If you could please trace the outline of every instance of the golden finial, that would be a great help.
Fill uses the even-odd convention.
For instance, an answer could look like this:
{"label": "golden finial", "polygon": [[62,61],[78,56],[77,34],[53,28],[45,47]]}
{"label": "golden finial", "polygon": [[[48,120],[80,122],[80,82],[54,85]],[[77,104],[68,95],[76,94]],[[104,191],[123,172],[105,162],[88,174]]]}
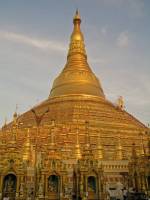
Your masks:
{"label": "golden finial", "polygon": [[16,106],[15,111],[13,115],[13,119],[14,125],[17,125],[17,120],[18,116],[17,112],[18,108],[18,104],[16,104]]}
{"label": "golden finial", "polygon": [[76,20],[79,20],[81,22],[80,14],[79,13],[78,9],[77,9],[75,14],[73,22],[75,23]]}

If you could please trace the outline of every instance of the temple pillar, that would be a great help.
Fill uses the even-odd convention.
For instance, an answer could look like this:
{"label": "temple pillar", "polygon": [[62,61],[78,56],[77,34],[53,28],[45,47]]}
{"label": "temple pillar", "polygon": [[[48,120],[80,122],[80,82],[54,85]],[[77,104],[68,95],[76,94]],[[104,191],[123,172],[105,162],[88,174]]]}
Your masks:
{"label": "temple pillar", "polygon": [[100,196],[101,198],[101,192],[102,194],[101,187],[101,183],[100,174],[98,174],[97,179],[97,188],[98,198],[101,199]]}
{"label": "temple pillar", "polygon": [[44,175],[42,174],[39,180],[38,185],[38,190],[37,195],[39,200],[43,200],[44,198]]}
{"label": "temple pillar", "polygon": [[1,175],[0,178],[0,200],[2,198],[3,186],[3,175]]}
{"label": "temple pillar", "polygon": [[141,189],[145,192],[146,191],[146,187],[145,176],[146,175],[142,174],[142,188]]}
{"label": "temple pillar", "polygon": [[59,190],[60,194],[59,192],[60,198],[60,200],[62,200],[63,194],[63,176],[60,176],[60,190],[59,188],[60,192]]}
{"label": "temple pillar", "polygon": [[19,196],[19,191],[20,179],[20,175],[17,176],[17,180],[16,193],[16,198],[20,197]]}
{"label": "temple pillar", "polygon": [[1,175],[0,178],[0,193],[2,193],[3,181],[3,175]]}
{"label": "temple pillar", "polygon": [[80,187],[80,195],[83,199],[84,194],[83,187],[83,175],[81,173],[80,180],[80,185],[79,183]]}
{"label": "temple pillar", "polygon": [[79,175],[77,173],[77,177],[76,175],[77,179],[76,185],[77,183],[76,188],[76,195],[78,200],[79,192]]}
{"label": "temple pillar", "polygon": [[86,197],[88,197],[88,176],[85,176],[85,189]]}
{"label": "temple pillar", "polygon": [[45,175],[45,199],[47,200],[48,198],[48,177],[49,176]]}

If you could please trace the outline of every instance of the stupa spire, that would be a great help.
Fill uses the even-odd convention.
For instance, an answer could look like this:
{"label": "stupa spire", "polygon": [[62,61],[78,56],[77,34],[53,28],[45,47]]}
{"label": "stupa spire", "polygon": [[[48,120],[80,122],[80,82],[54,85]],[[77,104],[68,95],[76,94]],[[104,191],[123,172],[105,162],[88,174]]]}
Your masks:
{"label": "stupa spire", "polygon": [[80,15],[78,10],[77,10],[73,19],[73,31],[70,38],[70,43],[67,57],[67,61],[65,66],[63,70],[60,74],[55,80],[53,84],[53,86],[50,93],[50,98],[52,97],[56,97],[64,95],[78,95],[80,94],[98,96],[104,98],[104,94],[99,81],[95,75],[90,68],[88,62],[87,63],[87,58],[84,41],[84,37],[80,27],[81,21]]}
{"label": "stupa spire", "polygon": [[76,10],[76,13],[73,19],[73,22],[74,26],[72,34],[71,33],[70,44],[68,53],[68,57],[70,56],[78,53],[84,55],[84,57],[87,57],[86,54],[84,42],[84,38],[80,28],[81,20],[80,15],[78,10]]}

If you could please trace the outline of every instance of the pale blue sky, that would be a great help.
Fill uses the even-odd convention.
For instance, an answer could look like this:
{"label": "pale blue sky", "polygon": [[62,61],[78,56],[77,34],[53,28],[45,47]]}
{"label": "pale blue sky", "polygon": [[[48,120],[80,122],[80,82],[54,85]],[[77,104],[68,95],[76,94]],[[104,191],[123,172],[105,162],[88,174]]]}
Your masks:
{"label": "pale blue sky", "polygon": [[70,35],[72,30],[72,19],[76,9],[79,9],[82,19],[82,30],[84,35],[89,64],[100,80],[102,84],[106,97],[114,103],[120,94],[124,97],[125,101],[126,110],[146,124],[150,122],[150,0],[0,0],[0,92],[0,124],[3,124],[5,117],[10,121],[15,110],[16,104],[18,104],[18,112],[21,113],[29,109],[36,104],[48,97],[52,83],[55,78],[65,65]]}

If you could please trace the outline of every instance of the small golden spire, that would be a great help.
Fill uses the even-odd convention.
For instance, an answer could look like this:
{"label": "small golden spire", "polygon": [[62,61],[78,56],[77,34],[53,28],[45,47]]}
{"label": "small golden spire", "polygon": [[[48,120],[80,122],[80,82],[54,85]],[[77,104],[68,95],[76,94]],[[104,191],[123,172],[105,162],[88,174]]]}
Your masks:
{"label": "small golden spire", "polygon": [[24,161],[29,161],[31,157],[31,150],[30,137],[30,129],[28,128],[27,132],[27,136],[26,141],[24,145],[24,149],[23,158]]}
{"label": "small golden spire", "polygon": [[137,154],[135,144],[134,142],[132,145],[132,152],[131,159],[133,159],[133,160],[137,158]]}
{"label": "small golden spire", "polygon": [[76,140],[75,151],[75,155],[77,160],[81,159],[81,153],[80,149],[79,136],[79,129],[77,128],[76,136]]}
{"label": "small golden spire", "polygon": [[145,155],[145,151],[143,139],[143,132],[140,133],[141,145],[141,150],[140,154],[143,155]]}
{"label": "small golden spire", "polygon": [[55,136],[54,138],[54,132],[52,128],[51,133],[51,140],[50,145],[53,146],[55,145],[55,138],[54,140]]}
{"label": "small golden spire", "polygon": [[86,141],[86,147],[89,148],[90,146],[90,142],[89,129],[89,122],[87,120],[85,123],[85,127]]}
{"label": "small golden spire", "polygon": [[59,155],[57,147],[55,140],[55,125],[56,127],[55,122],[55,120],[51,120],[51,125],[48,136],[48,153],[49,151],[48,156],[48,158],[51,159],[59,159]]}
{"label": "small golden spire", "polygon": [[119,133],[118,140],[117,150],[116,154],[117,152],[116,159],[118,160],[122,160],[123,158],[123,149],[121,144],[120,135]]}
{"label": "small golden spire", "polygon": [[91,147],[90,142],[89,127],[89,123],[87,120],[85,123],[85,145],[83,155],[84,158],[88,158],[93,157],[93,153]]}
{"label": "small golden spire", "polygon": [[4,129],[7,125],[7,118],[5,117],[3,126],[2,127],[3,131]]}
{"label": "small golden spire", "polygon": [[7,117],[5,117],[4,124],[5,127],[7,124]]}
{"label": "small golden spire", "polygon": [[97,152],[97,158],[101,160],[102,158],[103,160],[103,146],[102,145],[100,133],[98,135],[98,139]]}
{"label": "small golden spire", "polygon": [[49,142],[51,147],[55,146],[55,139],[54,132],[55,124],[55,120],[51,120],[51,128],[49,134]]}

